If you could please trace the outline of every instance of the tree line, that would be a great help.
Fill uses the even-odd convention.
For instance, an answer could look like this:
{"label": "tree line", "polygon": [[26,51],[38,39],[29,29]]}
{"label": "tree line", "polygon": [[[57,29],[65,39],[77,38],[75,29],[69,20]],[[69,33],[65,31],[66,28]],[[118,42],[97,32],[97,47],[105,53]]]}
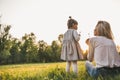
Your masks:
{"label": "tree line", "polygon": [[12,37],[10,33],[9,32],[11,28],[11,25],[6,25],[0,24],[0,64],[9,64],[20,63],[24,63],[41,62],[57,62],[62,60],[60,60],[61,48],[61,41],[63,37],[63,36],[61,33],[58,37],[58,40],[53,40],[51,45],[49,45],[43,40],[36,41],[36,37],[34,33],[31,32],[30,34],[24,34],[26,35],[22,36],[22,39],[19,39]]}
{"label": "tree line", "polygon": [[[11,28],[11,25],[6,25],[0,24],[0,64],[8,64],[29,63],[33,63],[38,62],[42,63],[47,62],[57,62],[62,60],[60,60],[61,48],[63,36],[63,34],[59,34],[57,40],[53,40],[51,44],[52,45],[49,45],[43,40],[36,41],[36,37],[34,33],[31,32],[30,34],[25,34],[25,35],[21,37],[21,39],[16,38],[12,37],[12,36],[9,32]],[[87,51],[83,51],[84,55],[84,59],[87,59],[87,55],[88,51],[86,50]]]}

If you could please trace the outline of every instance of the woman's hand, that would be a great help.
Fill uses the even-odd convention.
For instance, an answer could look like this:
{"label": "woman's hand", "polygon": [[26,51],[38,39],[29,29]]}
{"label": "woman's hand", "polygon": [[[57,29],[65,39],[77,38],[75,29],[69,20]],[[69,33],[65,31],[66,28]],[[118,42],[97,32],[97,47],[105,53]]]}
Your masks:
{"label": "woman's hand", "polygon": [[89,39],[89,38],[85,40],[87,41],[85,41],[88,46],[89,44]]}

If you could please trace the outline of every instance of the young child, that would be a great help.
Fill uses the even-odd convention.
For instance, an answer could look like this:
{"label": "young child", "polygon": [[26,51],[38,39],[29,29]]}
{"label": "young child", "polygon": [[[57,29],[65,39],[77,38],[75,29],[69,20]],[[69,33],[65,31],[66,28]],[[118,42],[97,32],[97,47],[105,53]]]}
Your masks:
{"label": "young child", "polygon": [[[113,36],[111,28],[109,23],[105,21],[98,21],[97,25],[96,26],[94,32],[94,36],[96,37],[92,37],[86,40],[86,42],[89,46],[88,61],[86,61],[86,65],[85,63],[86,69],[90,75],[91,76],[97,78],[99,74],[99,71],[102,69],[107,68],[111,69],[115,67],[116,69],[116,67],[120,67],[120,56],[117,51],[116,46],[113,40]],[[94,59],[95,65],[96,63],[95,67],[92,63]]]}
{"label": "young child", "polygon": [[61,59],[66,61],[66,72],[70,72],[71,62],[73,66],[72,65],[73,69],[73,72],[77,74],[78,72],[77,61],[81,58],[83,58],[83,56],[79,54],[82,54],[82,51],[80,51],[80,46],[78,42],[80,39],[80,34],[77,33],[78,26],[77,28],[78,24],[78,22],[70,17],[69,18],[69,19],[67,23],[68,29],[64,34],[63,39],[62,48],[61,55]]}

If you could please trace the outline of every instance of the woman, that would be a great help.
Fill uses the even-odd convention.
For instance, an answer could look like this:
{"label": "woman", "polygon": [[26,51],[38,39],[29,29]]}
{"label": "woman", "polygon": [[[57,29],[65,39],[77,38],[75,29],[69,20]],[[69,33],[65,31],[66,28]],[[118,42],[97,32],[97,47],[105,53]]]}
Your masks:
{"label": "woman", "polygon": [[[94,33],[95,37],[90,38],[86,40],[87,45],[88,43],[89,48],[89,52],[87,58],[88,56],[88,62],[87,60],[85,65],[87,70],[90,75],[90,76],[95,77],[97,77],[99,74],[99,70],[102,68],[109,68],[120,67],[120,57],[117,51],[116,46],[113,40],[113,36],[110,25],[108,22],[104,21],[98,21],[98,22],[95,28]],[[93,62],[94,59],[95,65],[95,66],[90,62]]]}

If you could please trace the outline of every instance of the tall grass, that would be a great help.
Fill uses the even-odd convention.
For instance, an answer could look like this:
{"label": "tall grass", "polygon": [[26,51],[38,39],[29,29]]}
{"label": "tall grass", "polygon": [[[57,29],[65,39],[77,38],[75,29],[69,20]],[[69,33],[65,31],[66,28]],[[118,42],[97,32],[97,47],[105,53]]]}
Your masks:
{"label": "tall grass", "polygon": [[[66,63],[65,62],[59,63],[50,63],[38,64],[40,63],[36,64],[26,64],[10,65],[4,65],[0,66],[0,80],[95,80],[89,76],[86,71],[84,65],[84,61],[80,61],[79,63],[78,61],[78,66],[79,70],[78,75],[77,75],[72,72],[72,68],[71,67],[71,71],[70,73],[66,73],[65,71],[65,67]],[[98,80],[120,80],[120,75],[116,75],[118,76],[113,77],[107,76],[109,77],[99,77]]]}

